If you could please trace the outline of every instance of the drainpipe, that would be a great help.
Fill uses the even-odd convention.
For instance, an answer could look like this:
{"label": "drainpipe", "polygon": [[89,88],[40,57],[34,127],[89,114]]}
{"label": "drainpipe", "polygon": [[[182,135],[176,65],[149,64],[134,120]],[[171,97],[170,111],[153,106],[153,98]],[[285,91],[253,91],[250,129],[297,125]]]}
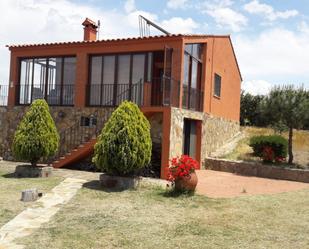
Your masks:
{"label": "drainpipe", "polygon": [[211,79],[210,83],[211,81],[210,96],[210,101],[209,108],[210,106],[209,113],[211,114],[212,105],[213,89],[213,83],[214,79],[213,74],[213,70],[214,54],[214,50],[215,38],[213,38],[212,47],[212,53],[211,57],[212,55],[211,68]]}

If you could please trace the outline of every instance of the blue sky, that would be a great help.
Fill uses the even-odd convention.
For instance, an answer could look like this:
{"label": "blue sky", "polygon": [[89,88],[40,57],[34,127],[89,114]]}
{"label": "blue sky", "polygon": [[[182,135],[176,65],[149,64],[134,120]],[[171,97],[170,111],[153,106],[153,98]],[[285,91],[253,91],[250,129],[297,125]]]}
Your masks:
{"label": "blue sky", "polygon": [[172,33],[231,34],[236,53],[244,81],[242,85],[243,89],[255,94],[268,92],[271,86],[278,84],[291,84],[309,86],[309,5],[308,0],[220,0],[121,0],[77,0],[73,1],[67,0],[0,0],[0,19],[2,26],[0,33],[0,81],[8,84],[8,76],[9,54],[5,45],[14,43],[32,43],[77,40],[82,40],[82,30],[81,23],[86,16],[95,20],[100,19],[102,24],[100,38],[138,36],[138,15],[142,14],[160,25]]}

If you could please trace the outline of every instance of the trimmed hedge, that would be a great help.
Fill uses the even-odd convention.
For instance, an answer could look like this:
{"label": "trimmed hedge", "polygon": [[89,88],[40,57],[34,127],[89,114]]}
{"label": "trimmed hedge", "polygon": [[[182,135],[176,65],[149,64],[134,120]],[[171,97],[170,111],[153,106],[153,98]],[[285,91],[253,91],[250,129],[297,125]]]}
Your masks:
{"label": "trimmed hedge", "polygon": [[16,130],[13,141],[12,150],[14,155],[17,160],[22,160],[29,161],[32,166],[36,166],[36,164],[41,158],[45,159],[52,156],[57,152],[59,144],[59,135],[56,128],[54,121],[50,114],[49,107],[45,100],[39,99],[33,102],[21,121]]}
{"label": "trimmed hedge", "polygon": [[128,175],[134,173],[138,170],[143,168],[149,164],[151,159],[152,143],[150,133],[150,126],[149,122],[135,103],[125,101],[115,110],[105,125],[94,148],[94,154],[93,161],[99,169],[111,175]]}
{"label": "trimmed hedge", "polygon": [[268,162],[272,162],[274,161],[279,162],[286,158],[288,149],[288,140],[281,136],[277,135],[272,135],[268,136],[257,136],[251,137],[249,145],[253,150],[253,154],[256,156],[263,158],[263,160]]}

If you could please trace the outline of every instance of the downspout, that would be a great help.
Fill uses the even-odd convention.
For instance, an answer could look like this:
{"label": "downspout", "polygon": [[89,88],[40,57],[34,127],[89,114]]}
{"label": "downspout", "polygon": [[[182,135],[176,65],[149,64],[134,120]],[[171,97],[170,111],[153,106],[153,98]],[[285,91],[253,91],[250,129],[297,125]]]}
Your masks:
{"label": "downspout", "polygon": [[211,81],[210,81],[211,83],[210,94],[209,113],[211,114],[212,103],[212,99],[213,85],[213,79],[214,81],[213,72],[213,68],[214,54],[214,50],[215,38],[213,38],[212,49],[212,53],[211,57],[212,55],[211,68]]}

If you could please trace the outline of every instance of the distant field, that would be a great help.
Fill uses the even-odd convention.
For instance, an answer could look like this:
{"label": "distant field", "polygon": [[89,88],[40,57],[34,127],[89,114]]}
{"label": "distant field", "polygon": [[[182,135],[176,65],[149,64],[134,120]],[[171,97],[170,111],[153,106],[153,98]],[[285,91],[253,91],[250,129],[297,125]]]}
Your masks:
{"label": "distant field", "polygon": [[[269,135],[274,134],[274,130],[269,128],[247,127],[243,127],[242,130],[245,134],[245,138],[239,141],[238,145],[236,147],[233,152],[223,156],[223,158],[235,160],[255,161],[260,159],[252,156],[252,150],[249,144],[250,137],[258,135]],[[303,168],[309,168],[309,131],[298,130],[294,130],[293,143],[294,162],[298,167]],[[286,132],[281,134],[288,139],[288,133]]]}

